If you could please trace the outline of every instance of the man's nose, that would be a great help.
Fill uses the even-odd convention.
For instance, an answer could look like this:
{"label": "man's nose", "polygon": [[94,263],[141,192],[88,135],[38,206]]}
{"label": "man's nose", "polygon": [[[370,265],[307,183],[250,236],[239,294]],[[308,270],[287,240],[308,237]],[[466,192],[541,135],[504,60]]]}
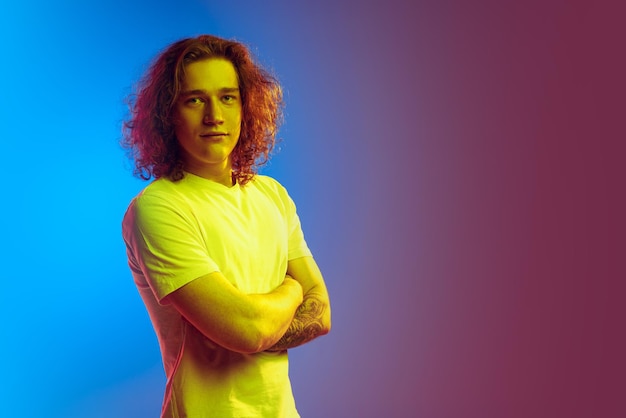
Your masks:
{"label": "man's nose", "polygon": [[222,110],[218,103],[214,103],[216,102],[212,100],[206,103],[205,108],[203,123],[210,125],[222,124],[224,122]]}

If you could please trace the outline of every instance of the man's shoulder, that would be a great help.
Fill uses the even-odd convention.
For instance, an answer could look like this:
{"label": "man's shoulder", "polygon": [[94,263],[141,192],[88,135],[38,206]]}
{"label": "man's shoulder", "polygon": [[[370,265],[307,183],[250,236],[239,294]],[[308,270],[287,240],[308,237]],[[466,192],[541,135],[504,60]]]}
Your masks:
{"label": "man's shoulder", "polygon": [[272,188],[285,190],[285,188],[279,181],[272,177],[265,175],[258,174],[253,177],[252,183],[257,185],[261,187],[268,187]]}
{"label": "man's shoulder", "polygon": [[287,192],[285,188],[279,181],[272,177],[265,175],[257,175],[251,180],[251,185],[266,194],[278,195],[280,196],[287,195]]}
{"label": "man's shoulder", "polygon": [[160,178],[153,181],[142,190],[136,197],[142,199],[146,198],[150,199],[155,198],[170,199],[183,194],[187,193],[188,186],[185,183],[184,179],[179,181],[175,182],[167,178]]}
{"label": "man's shoulder", "polygon": [[179,186],[180,182],[176,182],[164,177],[162,177],[154,180],[143,189],[142,194],[151,194],[163,192],[168,192],[174,190]]}
{"label": "man's shoulder", "polygon": [[268,176],[257,175],[251,183],[255,189],[267,199],[269,199],[277,205],[285,209],[293,208],[294,204],[290,195],[285,187],[277,180]]}
{"label": "man's shoulder", "polygon": [[179,206],[184,194],[177,183],[165,178],[160,178],[153,181],[144,188],[131,202],[130,207],[133,207],[137,209],[143,209],[156,206],[171,207]]}

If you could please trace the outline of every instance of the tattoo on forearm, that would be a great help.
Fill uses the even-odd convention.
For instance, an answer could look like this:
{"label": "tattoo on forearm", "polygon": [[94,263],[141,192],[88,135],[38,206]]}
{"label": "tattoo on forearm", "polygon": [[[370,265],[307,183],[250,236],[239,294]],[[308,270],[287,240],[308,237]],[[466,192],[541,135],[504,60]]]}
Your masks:
{"label": "tattoo on forearm", "polygon": [[298,308],[290,326],[283,336],[274,346],[270,348],[270,351],[280,351],[301,345],[313,339],[322,334],[323,326],[322,318],[326,307],[324,303],[319,299],[317,295],[306,295],[302,303]]}

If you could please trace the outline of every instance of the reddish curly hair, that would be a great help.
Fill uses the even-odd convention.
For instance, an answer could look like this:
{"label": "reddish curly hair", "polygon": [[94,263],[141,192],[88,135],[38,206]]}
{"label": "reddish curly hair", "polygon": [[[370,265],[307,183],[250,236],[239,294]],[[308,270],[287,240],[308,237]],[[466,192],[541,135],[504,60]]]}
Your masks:
{"label": "reddish curly hair", "polygon": [[129,100],[130,115],[124,126],[121,144],[135,164],[133,174],[142,179],[167,177],[174,181],[182,180],[184,173],[179,144],[174,132],[173,110],[180,93],[186,66],[193,62],[213,57],[226,58],[233,64],[237,73],[242,101],[242,111],[241,134],[231,156],[234,177],[242,186],[251,180],[257,172],[258,168],[267,162],[276,142],[276,134],[282,119],[282,90],[277,80],[265,70],[255,63],[247,47],[240,43],[208,35],[202,35],[195,38],[183,39],[172,44],[156,57]]}

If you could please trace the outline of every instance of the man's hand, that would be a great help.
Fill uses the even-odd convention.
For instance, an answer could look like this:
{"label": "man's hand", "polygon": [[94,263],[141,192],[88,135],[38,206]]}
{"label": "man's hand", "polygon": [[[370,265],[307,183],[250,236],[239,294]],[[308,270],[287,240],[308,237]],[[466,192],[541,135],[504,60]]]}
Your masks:
{"label": "man's hand", "polygon": [[293,291],[295,296],[299,295],[300,297],[300,302],[298,303],[302,303],[303,297],[304,296],[303,291],[302,285],[296,280],[288,274],[286,274],[286,275],[282,284],[282,285],[290,291]]}

